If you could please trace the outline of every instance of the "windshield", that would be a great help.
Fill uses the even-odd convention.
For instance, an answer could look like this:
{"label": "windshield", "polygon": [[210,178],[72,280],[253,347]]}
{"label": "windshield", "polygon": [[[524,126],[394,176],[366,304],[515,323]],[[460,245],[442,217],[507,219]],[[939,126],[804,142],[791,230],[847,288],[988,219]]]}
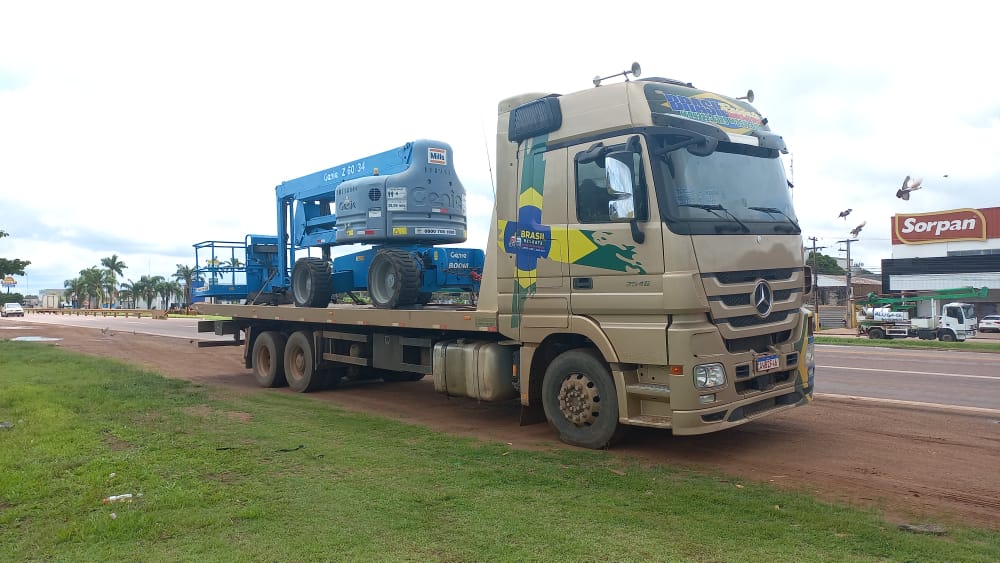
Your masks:
{"label": "windshield", "polygon": [[796,234],[800,232],[792,203],[790,189],[777,150],[729,142],[719,142],[715,150],[706,156],[699,156],[683,148],[669,149],[679,143],[673,136],[663,136],[657,139],[660,147],[668,147],[655,160],[656,164],[657,187],[663,207],[662,214],[672,231],[684,234],[721,234],[737,232],[763,234],[783,233]]}

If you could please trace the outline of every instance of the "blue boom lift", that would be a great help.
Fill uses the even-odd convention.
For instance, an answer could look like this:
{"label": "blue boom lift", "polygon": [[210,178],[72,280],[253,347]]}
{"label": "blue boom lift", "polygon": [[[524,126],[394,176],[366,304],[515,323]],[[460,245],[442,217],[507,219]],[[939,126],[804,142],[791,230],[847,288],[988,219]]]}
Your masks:
{"label": "blue boom lift", "polygon": [[[217,254],[241,248],[239,243],[208,241],[195,244],[197,264],[200,252],[211,252],[205,267],[198,267],[198,277],[208,280],[195,290],[196,296],[203,297],[244,298],[249,302],[276,304],[292,302],[298,307],[326,307],[335,294],[345,294],[358,301],[353,291],[367,291],[375,307],[396,308],[428,304],[434,292],[465,292],[478,294],[485,253],[479,249],[434,246],[466,241],[466,193],[454,170],[451,147],[446,143],[420,139],[394,149],[281,183],[276,187],[277,235],[248,235],[242,245],[245,259],[241,266],[238,256],[220,266]],[[364,250],[331,259],[331,247],[356,244],[372,246]],[[296,250],[320,249],[320,257],[296,257]],[[231,274],[231,284],[219,278],[219,271]]]}

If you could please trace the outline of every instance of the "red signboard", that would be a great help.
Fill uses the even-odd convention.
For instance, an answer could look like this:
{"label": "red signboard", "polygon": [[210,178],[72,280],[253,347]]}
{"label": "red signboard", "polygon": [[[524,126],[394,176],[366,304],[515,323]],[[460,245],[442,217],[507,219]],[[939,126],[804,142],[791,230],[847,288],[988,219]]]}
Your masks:
{"label": "red signboard", "polygon": [[1000,238],[1000,208],[974,209],[967,208],[927,213],[893,215],[892,244],[922,244],[961,241],[983,241],[989,238]]}

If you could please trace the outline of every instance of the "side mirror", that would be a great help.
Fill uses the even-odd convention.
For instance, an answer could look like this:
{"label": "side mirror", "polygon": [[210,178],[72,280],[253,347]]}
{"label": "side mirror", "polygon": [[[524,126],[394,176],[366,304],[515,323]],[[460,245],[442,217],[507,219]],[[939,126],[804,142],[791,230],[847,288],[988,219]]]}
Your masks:
{"label": "side mirror", "polygon": [[621,150],[608,153],[605,157],[605,171],[610,193],[610,209],[611,219],[620,221],[627,220],[630,224],[631,235],[635,242],[641,244],[644,240],[644,234],[639,228],[636,216],[633,176],[633,164],[636,153],[628,150]]}

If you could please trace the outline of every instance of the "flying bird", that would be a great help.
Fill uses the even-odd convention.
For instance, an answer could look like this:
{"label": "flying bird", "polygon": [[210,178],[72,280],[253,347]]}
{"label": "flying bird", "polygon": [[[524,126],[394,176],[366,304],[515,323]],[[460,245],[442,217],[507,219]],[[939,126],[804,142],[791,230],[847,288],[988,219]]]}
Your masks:
{"label": "flying bird", "polygon": [[908,201],[910,198],[910,192],[915,191],[921,188],[922,178],[915,178],[911,180],[911,176],[907,175],[904,180],[901,188],[896,193],[896,197]]}
{"label": "flying bird", "polygon": [[849,208],[845,210],[840,212],[838,217],[843,218],[846,222],[846,217],[852,212],[852,208]]}
{"label": "flying bird", "polygon": [[865,225],[866,225],[866,221],[863,221],[863,222],[854,228],[850,233],[852,237],[857,237]]}

